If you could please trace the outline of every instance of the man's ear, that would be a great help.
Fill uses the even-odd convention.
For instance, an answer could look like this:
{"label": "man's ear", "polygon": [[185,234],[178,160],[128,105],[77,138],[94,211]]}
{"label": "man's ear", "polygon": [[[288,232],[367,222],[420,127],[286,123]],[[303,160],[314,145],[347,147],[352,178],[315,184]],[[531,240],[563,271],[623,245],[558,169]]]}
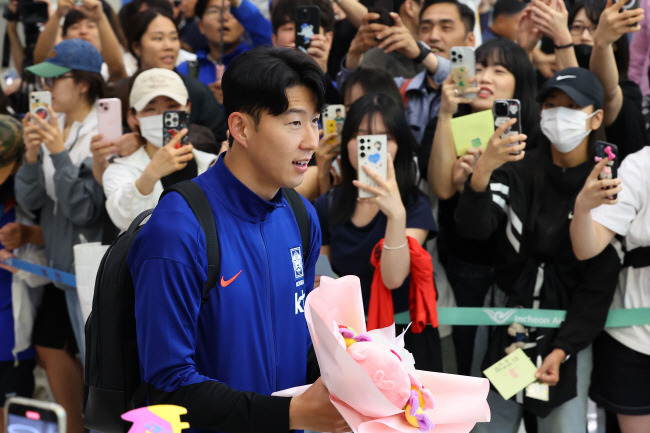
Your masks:
{"label": "man's ear", "polygon": [[274,31],[271,35],[272,42],[272,46],[275,47],[277,47],[277,36],[275,32]]}
{"label": "man's ear", "polygon": [[189,101],[187,102],[187,106],[186,110],[189,115],[191,112],[191,102]]}
{"label": "man's ear", "polygon": [[415,6],[416,3],[412,0],[405,0],[403,4],[403,5],[405,12],[409,17],[417,19],[419,15],[419,11]]}
{"label": "man's ear", "polygon": [[466,42],[465,46],[475,47],[476,41],[475,36],[473,31],[471,31],[467,33],[465,41]]}
{"label": "man's ear", "polygon": [[245,148],[247,148],[249,143],[250,134],[254,125],[253,119],[249,115],[239,112],[232,112],[228,118],[228,129],[234,140],[239,143]]}
{"label": "man's ear", "polygon": [[205,35],[205,32],[204,32],[202,19],[198,19],[200,20],[197,20],[198,28],[201,34],[204,35]]}

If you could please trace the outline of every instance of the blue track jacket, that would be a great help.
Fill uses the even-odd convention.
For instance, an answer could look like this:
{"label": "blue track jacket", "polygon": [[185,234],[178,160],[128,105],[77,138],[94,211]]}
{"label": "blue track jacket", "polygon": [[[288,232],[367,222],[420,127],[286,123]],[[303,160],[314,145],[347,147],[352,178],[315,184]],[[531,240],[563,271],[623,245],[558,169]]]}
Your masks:
{"label": "blue track jacket", "polygon": [[304,298],[313,288],[315,265],[321,245],[321,234],[316,213],[312,205],[304,199],[311,221],[311,243],[303,269],[301,237],[295,218],[281,190],[270,203],[262,199],[235,178],[220,157],[214,167],[195,179],[206,193],[215,217],[221,253],[220,276],[205,305],[201,306],[201,295],[207,276],[207,260],[204,234],[195,216],[183,198],[175,192],[164,196],[134,242],[127,260],[135,286],[135,310],[138,347],[143,380],[148,383],[150,404],[169,403],[187,407],[190,427],[239,432],[289,431],[289,398],[269,397],[272,392],[306,383],[307,353],[311,343],[304,315]]}

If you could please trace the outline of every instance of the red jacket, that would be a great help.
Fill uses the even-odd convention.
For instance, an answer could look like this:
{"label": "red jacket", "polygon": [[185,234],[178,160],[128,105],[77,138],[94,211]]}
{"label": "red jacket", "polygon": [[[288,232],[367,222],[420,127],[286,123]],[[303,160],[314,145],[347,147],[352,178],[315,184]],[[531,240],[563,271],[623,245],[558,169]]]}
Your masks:
{"label": "red jacket", "polygon": [[[411,331],[419,334],[427,324],[432,324],[434,328],[438,326],[436,292],[433,276],[433,266],[430,254],[421,246],[417,240],[411,237],[407,237],[410,256],[410,283],[409,306],[410,317],[412,324]],[[368,330],[386,327],[394,323],[394,313],[392,295],[391,291],[383,284],[380,265],[384,239],[381,239],[374,248],[371,257],[371,263],[375,268],[371,289],[368,316]]]}

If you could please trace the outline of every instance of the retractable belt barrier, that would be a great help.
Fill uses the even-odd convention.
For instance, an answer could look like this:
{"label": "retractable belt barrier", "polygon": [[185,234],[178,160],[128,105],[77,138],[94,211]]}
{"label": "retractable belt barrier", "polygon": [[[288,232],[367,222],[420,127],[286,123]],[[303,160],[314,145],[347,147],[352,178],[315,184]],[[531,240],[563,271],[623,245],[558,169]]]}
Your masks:
{"label": "retractable belt barrier", "polygon": [[[516,322],[528,327],[553,328],[559,327],[566,317],[566,310],[551,310],[516,308],[449,307],[438,307],[438,324],[445,325],[472,326],[485,325],[509,325]],[[14,258],[10,258],[2,262],[8,265],[47,278],[55,282],[64,284],[76,288],[76,280],[75,275],[47,267],[27,262]],[[624,309],[610,310],[605,327],[621,327],[645,325],[650,325],[650,308],[637,308],[635,309]],[[395,323],[410,323],[408,311],[395,315]]]}

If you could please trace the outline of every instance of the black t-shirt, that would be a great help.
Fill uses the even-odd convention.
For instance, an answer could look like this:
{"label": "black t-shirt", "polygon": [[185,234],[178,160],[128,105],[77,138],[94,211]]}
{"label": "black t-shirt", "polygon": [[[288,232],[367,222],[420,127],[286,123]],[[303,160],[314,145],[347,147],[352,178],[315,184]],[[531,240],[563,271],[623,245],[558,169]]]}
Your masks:
{"label": "black t-shirt", "polygon": [[[439,228],[438,242],[439,254],[444,263],[449,255],[471,263],[490,265],[492,261],[490,252],[492,239],[485,241],[470,240],[459,235],[454,220],[454,215],[459,196],[458,193],[448,200],[439,200],[438,224]],[[421,175],[426,179],[428,166],[433,140],[437,125],[438,117],[434,117],[427,123],[422,141],[418,149],[418,162]],[[458,117],[471,113],[470,106],[462,103],[454,117]]]}
{"label": "black t-shirt", "polygon": [[631,81],[626,80],[619,83],[623,93],[623,103],[619,115],[613,123],[605,128],[607,141],[617,145],[622,156],[621,160],[628,155],[635,152],[648,145],[649,141],[642,112],[642,95],[638,85]]}

